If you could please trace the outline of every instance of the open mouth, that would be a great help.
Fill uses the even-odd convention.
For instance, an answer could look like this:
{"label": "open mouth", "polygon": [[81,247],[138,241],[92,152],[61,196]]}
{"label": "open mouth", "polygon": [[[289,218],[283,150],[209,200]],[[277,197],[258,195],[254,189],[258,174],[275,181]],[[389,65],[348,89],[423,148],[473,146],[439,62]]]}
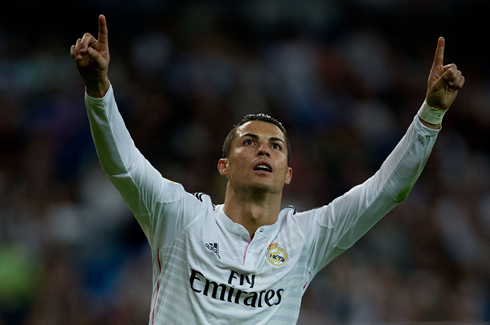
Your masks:
{"label": "open mouth", "polygon": [[272,168],[268,164],[262,163],[260,163],[256,165],[253,170],[255,171],[259,171],[272,172]]}

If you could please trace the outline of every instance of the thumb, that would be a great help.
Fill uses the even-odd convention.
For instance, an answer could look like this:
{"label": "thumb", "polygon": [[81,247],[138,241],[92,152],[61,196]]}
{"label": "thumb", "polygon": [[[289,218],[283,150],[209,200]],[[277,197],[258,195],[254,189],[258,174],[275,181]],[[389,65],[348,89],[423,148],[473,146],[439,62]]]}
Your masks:
{"label": "thumb", "polygon": [[445,81],[448,81],[452,79],[453,73],[452,69],[448,69],[441,75],[441,79]]}
{"label": "thumb", "polygon": [[455,70],[453,70],[453,66],[451,64],[451,67],[446,70],[441,76],[440,80],[444,85],[444,87],[448,86],[448,89],[452,89],[454,87],[455,83]]}
{"label": "thumb", "polygon": [[100,53],[93,48],[92,47],[88,47],[87,52],[90,57],[90,58],[94,60],[98,66],[103,67],[106,65],[105,59],[104,59]]}

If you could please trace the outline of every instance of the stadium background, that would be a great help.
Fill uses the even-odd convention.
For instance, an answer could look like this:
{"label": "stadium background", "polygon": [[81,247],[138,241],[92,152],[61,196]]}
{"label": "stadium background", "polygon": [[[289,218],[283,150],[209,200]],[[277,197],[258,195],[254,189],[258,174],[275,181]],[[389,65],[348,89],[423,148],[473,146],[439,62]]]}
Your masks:
{"label": "stadium background", "polygon": [[382,220],[350,250],[328,265],[315,279],[305,295],[298,324],[353,324],[381,322],[490,322],[490,84],[488,62],[488,0],[355,0],[145,1],[90,0],[80,3],[30,0],[2,4],[0,19],[0,324],[146,324],[148,317],[151,292],[150,249],[139,226],[100,168],[91,139],[83,101],[84,88],[69,54],[69,47],[86,32],[97,33],[97,17],[101,12],[107,16],[111,56],[110,76],[121,112],[139,149],[168,178],[183,184],[189,192],[207,192],[217,204],[223,201],[225,182],[215,170],[222,143],[232,125],[248,112],[267,112],[285,123],[292,143],[293,183],[285,189],[283,202],[304,210],[327,203],[374,173],[405,131],[424,98],[427,79],[438,36],[446,36],[446,63],[456,62],[468,81],[444,121],[444,127],[424,172],[407,200]]}

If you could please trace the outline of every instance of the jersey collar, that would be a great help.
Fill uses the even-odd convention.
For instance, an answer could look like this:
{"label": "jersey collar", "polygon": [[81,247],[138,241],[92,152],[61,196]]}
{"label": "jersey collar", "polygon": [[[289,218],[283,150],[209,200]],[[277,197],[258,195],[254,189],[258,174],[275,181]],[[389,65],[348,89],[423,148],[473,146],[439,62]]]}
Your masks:
{"label": "jersey collar", "polygon": [[[251,240],[248,232],[244,226],[238,223],[233,222],[224,212],[223,209],[224,205],[223,204],[217,205],[215,210],[218,223],[220,223],[227,231],[244,238]],[[274,224],[262,226],[257,229],[257,232],[263,235],[267,236],[275,232],[278,232],[283,222],[286,215],[295,211],[293,207],[289,206],[282,209],[279,213],[278,220]]]}

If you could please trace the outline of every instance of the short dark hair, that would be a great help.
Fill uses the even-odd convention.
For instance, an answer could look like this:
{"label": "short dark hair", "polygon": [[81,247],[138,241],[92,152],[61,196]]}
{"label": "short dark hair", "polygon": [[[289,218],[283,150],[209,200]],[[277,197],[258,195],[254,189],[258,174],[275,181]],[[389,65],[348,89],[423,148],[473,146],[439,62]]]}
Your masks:
{"label": "short dark hair", "polygon": [[231,151],[231,146],[232,142],[236,135],[238,127],[250,121],[261,121],[270,123],[275,125],[281,130],[284,135],[287,149],[287,161],[289,166],[290,160],[291,150],[290,143],[287,137],[286,130],[280,121],[266,114],[260,113],[256,114],[249,114],[244,117],[240,122],[233,126],[226,138],[223,145],[222,154],[222,158],[229,158]]}

